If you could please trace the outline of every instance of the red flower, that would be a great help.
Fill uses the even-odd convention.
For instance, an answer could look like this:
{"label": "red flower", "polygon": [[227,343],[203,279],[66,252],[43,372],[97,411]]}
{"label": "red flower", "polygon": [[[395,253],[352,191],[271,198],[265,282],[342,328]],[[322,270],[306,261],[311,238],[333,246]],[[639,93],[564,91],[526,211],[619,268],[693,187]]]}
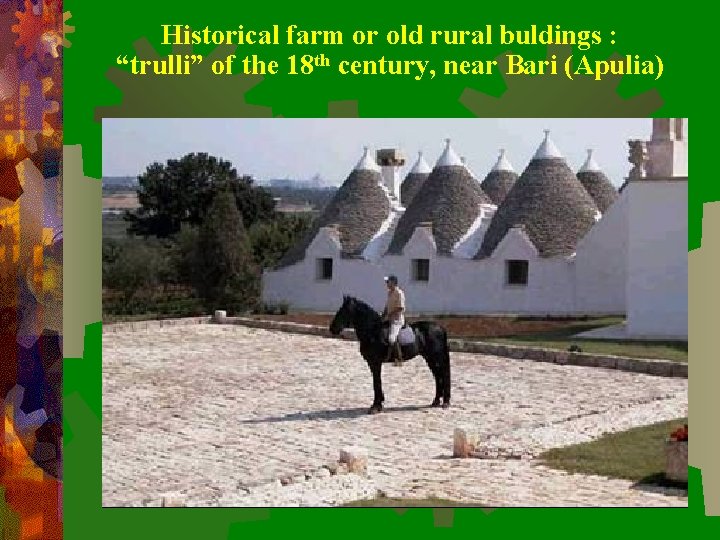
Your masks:
{"label": "red flower", "polygon": [[672,432],[670,436],[671,440],[676,441],[688,441],[688,426],[684,425],[683,427],[679,428]]}

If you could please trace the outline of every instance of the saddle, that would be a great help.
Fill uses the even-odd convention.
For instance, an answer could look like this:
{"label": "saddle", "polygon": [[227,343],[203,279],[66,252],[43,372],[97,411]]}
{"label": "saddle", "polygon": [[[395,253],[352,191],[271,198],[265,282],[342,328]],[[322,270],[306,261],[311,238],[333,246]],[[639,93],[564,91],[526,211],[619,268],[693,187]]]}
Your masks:
{"label": "saddle", "polygon": [[[400,331],[397,339],[401,346],[407,346],[415,344],[417,337],[412,327],[406,323],[405,324]],[[383,344],[389,346],[389,323],[385,322],[383,325],[381,337]]]}

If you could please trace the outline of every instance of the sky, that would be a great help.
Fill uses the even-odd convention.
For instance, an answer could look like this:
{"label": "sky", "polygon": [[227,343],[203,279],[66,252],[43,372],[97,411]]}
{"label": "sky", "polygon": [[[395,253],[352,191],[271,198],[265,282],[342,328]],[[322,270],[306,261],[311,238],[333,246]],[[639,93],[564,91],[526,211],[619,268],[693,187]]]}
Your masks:
{"label": "sky", "polygon": [[400,148],[406,157],[405,174],[415,162],[419,149],[432,167],[440,155],[448,137],[458,155],[465,157],[469,166],[481,180],[495,163],[500,148],[506,149],[508,159],[520,175],[544,137],[543,129],[549,129],[551,138],[575,171],[586,159],[586,149],[594,148],[594,157],[614,185],[621,186],[630,169],[627,139],[650,140],[652,119],[103,119],[103,176],[138,176],[151,164],[179,158],[190,152],[206,152],[232,162],[238,173],[251,175],[261,182],[275,178],[309,179],[318,173],[329,185],[340,185],[361,158],[364,145],[372,148]]}

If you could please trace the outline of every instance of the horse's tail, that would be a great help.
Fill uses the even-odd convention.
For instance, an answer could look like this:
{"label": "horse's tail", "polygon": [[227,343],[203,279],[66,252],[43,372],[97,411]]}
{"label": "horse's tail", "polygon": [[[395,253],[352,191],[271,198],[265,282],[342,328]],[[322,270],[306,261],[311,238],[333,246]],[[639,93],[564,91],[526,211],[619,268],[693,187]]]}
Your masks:
{"label": "horse's tail", "polygon": [[451,386],[451,378],[450,355],[450,350],[449,346],[448,333],[446,329],[443,329],[443,334],[444,349],[443,353],[444,357],[443,375],[443,392],[444,400],[447,404],[450,400]]}

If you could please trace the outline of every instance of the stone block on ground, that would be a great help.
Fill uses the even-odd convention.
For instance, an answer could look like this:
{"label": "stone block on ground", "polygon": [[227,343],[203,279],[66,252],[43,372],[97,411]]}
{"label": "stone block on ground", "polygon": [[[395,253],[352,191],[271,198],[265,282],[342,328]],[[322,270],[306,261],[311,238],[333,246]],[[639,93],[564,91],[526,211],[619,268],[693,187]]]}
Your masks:
{"label": "stone block on ground", "polygon": [[668,441],[666,444],[666,475],[668,479],[677,482],[688,482],[688,441]]}
{"label": "stone block on ground", "polygon": [[460,458],[467,458],[472,456],[478,444],[479,438],[477,434],[471,432],[467,429],[459,428],[454,429],[453,446],[453,457]]}
{"label": "stone block on ground", "polygon": [[368,456],[366,451],[356,447],[340,450],[340,457],[339,462],[346,465],[349,472],[359,474],[365,474],[367,471]]}

